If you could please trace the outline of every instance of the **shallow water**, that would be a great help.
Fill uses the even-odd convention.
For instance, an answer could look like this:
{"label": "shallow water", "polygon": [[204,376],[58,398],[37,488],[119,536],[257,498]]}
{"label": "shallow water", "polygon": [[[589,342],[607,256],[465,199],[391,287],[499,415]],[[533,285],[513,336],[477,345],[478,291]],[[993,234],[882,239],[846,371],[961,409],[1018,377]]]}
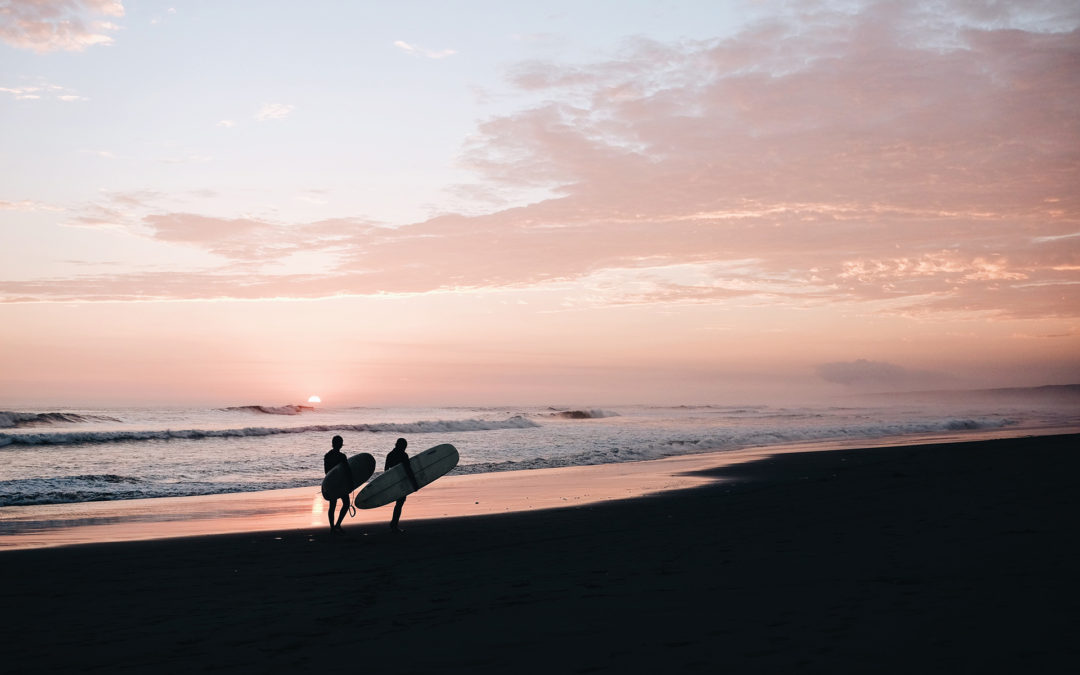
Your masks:
{"label": "shallow water", "polygon": [[462,455],[457,474],[614,463],[806,441],[856,441],[930,434],[1080,426],[1080,399],[1048,400],[1040,395],[999,397],[940,394],[922,401],[909,397],[873,399],[873,405],[765,406],[619,406],[594,409],[538,407],[408,408],[327,408],[249,406],[219,409],[89,409],[0,411],[0,506],[82,502],[259,491],[317,485],[322,479],[322,457],[335,433],[345,437],[345,453],[370,452],[380,462],[399,436],[407,438],[413,453],[441,443],[453,443]]}

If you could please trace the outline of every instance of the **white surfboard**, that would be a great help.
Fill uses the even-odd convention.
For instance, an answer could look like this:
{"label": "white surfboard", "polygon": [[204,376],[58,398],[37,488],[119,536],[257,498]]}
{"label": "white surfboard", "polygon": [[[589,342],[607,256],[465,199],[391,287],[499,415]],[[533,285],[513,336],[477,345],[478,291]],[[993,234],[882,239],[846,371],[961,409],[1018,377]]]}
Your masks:
{"label": "white surfboard", "polygon": [[349,477],[340,465],[334,467],[325,475],[321,488],[323,497],[328,500],[343,498],[355,490],[372,476],[376,467],[375,457],[368,453],[360,453],[348,458],[348,463],[353,483],[349,482]]}
{"label": "white surfboard", "polygon": [[[362,489],[355,499],[355,504],[358,508],[367,509],[375,508],[391,503],[415,491],[406,473],[403,465],[396,465],[378,476]],[[411,457],[409,461],[418,485],[422,488],[452,470],[459,462],[459,454],[455,447],[449,444],[443,444],[431,448]]]}

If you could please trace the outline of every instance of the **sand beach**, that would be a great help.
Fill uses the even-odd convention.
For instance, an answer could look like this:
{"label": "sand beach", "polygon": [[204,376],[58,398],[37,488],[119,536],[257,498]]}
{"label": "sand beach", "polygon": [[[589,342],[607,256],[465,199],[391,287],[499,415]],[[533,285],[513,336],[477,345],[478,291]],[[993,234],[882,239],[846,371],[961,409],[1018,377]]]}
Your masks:
{"label": "sand beach", "polygon": [[[420,494],[406,505],[403,535],[393,535],[379,517],[366,524],[347,521],[347,535],[331,536],[326,526],[0,551],[4,616],[0,645],[6,672],[305,672],[328,670],[402,672],[1067,672],[1079,657],[1072,630],[1080,608],[1075,577],[1077,434],[955,443],[787,453],[711,469],[671,472],[641,463],[667,491],[622,499],[611,495],[571,507],[434,518]],[[530,472],[486,478],[527,481]],[[672,475],[688,483],[672,487]]]}

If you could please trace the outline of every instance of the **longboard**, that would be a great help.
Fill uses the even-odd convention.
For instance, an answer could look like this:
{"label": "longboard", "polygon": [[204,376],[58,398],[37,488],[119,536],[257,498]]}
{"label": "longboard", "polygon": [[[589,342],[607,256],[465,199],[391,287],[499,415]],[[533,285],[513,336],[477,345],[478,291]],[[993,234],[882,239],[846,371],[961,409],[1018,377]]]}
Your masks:
{"label": "longboard", "polygon": [[323,497],[328,500],[341,498],[345,497],[369,479],[374,473],[376,466],[375,458],[370,453],[360,453],[348,458],[348,463],[352,477],[352,484],[350,484],[348,476],[340,465],[334,467],[325,475],[321,488]]}
{"label": "longboard", "polygon": [[[356,507],[364,509],[376,508],[393,502],[415,491],[406,473],[403,465],[396,465],[375,478],[359,492],[354,501]],[[449,444],[443,444],[431,448],[411,457],[409,461],[418,485],[422,488],[452,470],[459,462],[459,454],[455,447]]]}

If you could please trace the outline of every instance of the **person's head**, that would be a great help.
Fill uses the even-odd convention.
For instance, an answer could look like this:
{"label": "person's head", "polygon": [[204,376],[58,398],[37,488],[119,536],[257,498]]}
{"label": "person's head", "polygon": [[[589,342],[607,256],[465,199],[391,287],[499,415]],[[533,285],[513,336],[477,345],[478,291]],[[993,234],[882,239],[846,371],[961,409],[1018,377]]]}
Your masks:
{"label": "person's head", "polygon": [[343,438],[339,435],[335,435],[332,439],[332,449],[339,450],[343,445]]}
{"label": "person's head", "polygon": [[403,450],[408,446],[407,441],[403,438],[398,438],[395,444],[395,449],[399,449]]}

